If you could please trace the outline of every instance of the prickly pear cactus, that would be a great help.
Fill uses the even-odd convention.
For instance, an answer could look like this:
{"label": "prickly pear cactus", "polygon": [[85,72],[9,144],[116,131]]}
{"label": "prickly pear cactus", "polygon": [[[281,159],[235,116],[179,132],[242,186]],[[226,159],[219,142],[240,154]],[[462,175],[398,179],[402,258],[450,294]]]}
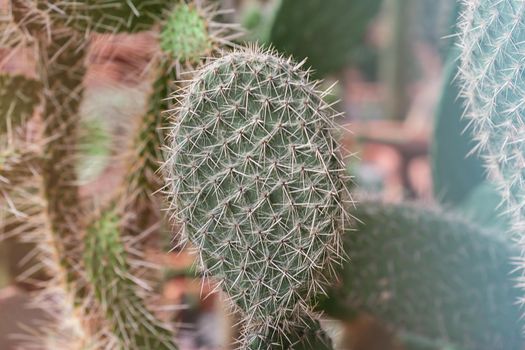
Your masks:
{"label": "prickly pear cactus", "polygon": [[413,205],[388,205],[372,201],[360,203],[353,215],[359,218],[356,230],[347,232],[344,243],[346,249],[352,252],[351,261],[345,264],[341,285],[333,288],[329,294],[330,298],[323,307],[328,314],[338,318],[352,317],[357,312],[368,313],[404,331],[430,339],[443,341],[465,350],[522,349],[524,345],[522,337],[519,307],[515,305],[519,292],[513,285],[511,272],[515,270],[511,258],[518,252],[505,239],[444,212]]}
{"label": "prickly pear cactus", "polygon": [[106,320],[109,324],[119,349],[139,350],[144,349],[173,350],[177,349],[171,338],[172,334],[147,310],[137,293],[140,288],[136,282],[136,278],[131,275],[126,252],[120,236],[120,219],[116,211],[108,210],[88,228],[84,258],[88,278],[94,290],[95,296],[102,308]]}
{"label": "prickly pear cactus", "polygon": [[[508,0],[465,1],[466,8],[462,17],[460,43],[462,48],[461,59],[461,79],[463,83],[463,93],[469,106],[467,116],[470,120],[471,130],[477,143],[477,147],[486,163],[492,177],[495,181],[506,204],[506,209],[513,218],[513,232],[517,235],[523,252],[523,237],[525,233],[525,174],[523,170],[525,162],[525,143],[523,137],[525,126],[525,107],[522,102],[523,92],[525,85],[525,75],[521,63],[525,50],[525,27],[523,23],[525,16],[525,2]],[[524,276],[518,285],[523,288]],[[519,267],[524,268],[521,258]]]}
{"label": "prickly pear cactus", "polygon": [[335,114],[323,100],[308,76],[299,66],[272,53],[253,48],[232,53],[216,60],[203,68],[180,98],[181,106],[174,118],[173,139],[166,167],[170,174],[169,186],[178,218],[183,225],[184,236],[199,252],[201,266],[205,274],[217,278],[236,306],[242,310],[248,334],[253,331],[268,334],[286,320],[289,327],[301,324],[300,315],[310,313],[310,300],[323,289],[335,264],[341,260],[340,237],[346,220],[345,203],[348,199],[345,184],[345,168],[339,153],[339,147],[331,133]]}
{"label": "prickly pear cactus", "polygon": [[0,74],[0,113],[2,116],[0,123],[0,134],[12,129],[20,125],[32,115],[34,109],[40,102],[42,87],[38,81],[19,75]]}

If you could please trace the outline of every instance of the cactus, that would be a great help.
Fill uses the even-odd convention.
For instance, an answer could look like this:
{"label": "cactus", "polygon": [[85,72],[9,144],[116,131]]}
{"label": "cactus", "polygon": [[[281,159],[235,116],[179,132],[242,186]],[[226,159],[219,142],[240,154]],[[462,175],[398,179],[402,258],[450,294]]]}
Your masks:
{"label": "cactus", "polygon": [[464,101],[460,96],[460,90],[459,83],[456,78],[458,73],[458,52],[454,51],[451,55],[445,69],[443,86],[441,96],[435,117],[434,134],[432,148],[433,194],[440,202],[449,205],[457,205],[463,201],[474,188],[483,182],[484,177],[483,161],[476,154],[470,154],[472,149],[475,145],[468,127],[468,123],[463,117],[465,112]]}
{"label": "cactus", "polygon": [[518,287],[524,289],[523,236],[525,229],[525,194],[523,165],[525,156],[525,142],[523,142],[523,132],[525,109],[521,102],[524,85],[523,70],[519,63],[522,59],[525,49],[523,39],[525,32],[523,21],[525,13],[525,2],[487,0],[467,2],[461,25],[460,45],[462,49],[460,70],[463,87],[462,91],[469,107],[466,115],[470,122],[472,133],[477,144],[476,148],[480,153],[505,203],[505,209],[512,218],[512,231],[517,237],[522,253],[518,263],[523,273],[518,282]]}
{"label": "cactus", "polygon": [[374,201],[362,202],[352,214],[359,218],[356,230],[347,232],[344,243],[345,249],[352,251],[351,261],[345,265],[341,285],[334,287],[329,294],[331,298],[322,305],[326,312],[337,318],[352,318],[356,312],[366,312],[404,331],[430,339],[441,340],[464,350],[519,349],[525,345],[521,335],[520,314],[514,303],[518,295],[511,279],[514,267],[510,259],[517,252],[506,240],[454,216],[436,209],[427,209],[419,205],[385,205]]}
{"label": "cactus", "polygon": [[193,65],[199,65],[201,59],[217,51],[221,43],[226,44],[228,40],[227,36],[220,39],[220,34],[213,31],[217,30],[221,32],[225,29],[218,23],[213,23],[214,11],[210,8],[199,7],[193,4],[178,3],[173,8],[164,22],[159,38],[162,54],[157,71],[152,93],[149,99],[148,108],[139,125],[135,139],[132,155],[128,162],[128,166],[130,175],[127,179],[124,199],[126,203],[124,211],[135,214],[128,225],[131,229],[129,233],[139,234],[147,230],[150,224],[146,219],[158,215],[158,205],[152,197],[162,186],[162,181],[159,170],[159,165],[165,160],[161,150],[165,139],[164,130],[168,124],[166,111],[172,108],[168,95],[177,88],[173,84],[186,68]]}
{"label": "cactus", "polygon": [[466,111],[465,100],[461,97],[460,84],[457,78],[459,62],[458,60],[459,54],[458,50],[452,50],[445,68],[443,89],[435,117],[434,132],[431,153],[432,157],[433,187],[434,195],[443,205],[455,208],[468,216],[473,222],[507,230],[508,226],[508,219],[505,215],[504,210],[499,204],[501,200],[500,196],[486,178],[483,160],[480,156],[471,152],[475,145],[471,131],[468,127],[468,122],[464,117]]}
{"label": "cactus", "polygon": [[212,50],[214,45],[209,35],[207,19],[205,15],[201,14],[198,9],[191,5],[187,4],[178,4],[171,12],[164,24],[160,37],[160,44],[163,51],[183,62],[188,61],[197,62]]}
{"label": "cactus", "polygon": [[4,119],[0,123],[0,135],[24,123],[32,114],[35,107],[40,102],[41,84],[37,81],[18,75],[0,74],[0,112]]}
{"label": "cactus", "polygon": [[174,119],[172,143],[166,167],[170,175],[168,182],[176,214],[183,226],[184,237],[198,250],[201,267],[205,274],[217,278],[235,305],[242,311],[246,330],[243,342],[255,331],[264,334],[281,333],[279,323],[286,323],[285,330],[301,324],[300,316],[311,312],[311,299],[322,290],[329,278],[322,273],[331,270],[340,259],[340,233],[344,226],[347,196],[345,184],[345,168],[339,155],[339,146],[331,134],[332,120],[336,115],[315,90],[316,84],[309,81],[308,73],[292,62],[256,48],[252,48],[227,55],[205,66],[180,97],[181,105]]}
{"label": "cactus", "polygon": [[[127,349],[176,349],[172,332],[164,327],[144,305],[144,282],[136,283],[148,264],[134,261],[137,252],[146,250],[145,239],[162,220],[161,203],[155,194],[162,185],[158,166],[164,158],[162,151],[166,118],[162,112],[173,107],[167,97],[175,87],[173,81],[200,64],[209,56],[215,54],[235,36],[235,28],[214,22],[215,6],[202,6],[202,1],[117,0],[60,1],[48,0],[13,0],[11,18],[0,23],[9,30],[3,31],[0,41],[6,47],[34,44],[38,57],[38,84],[42,84],[42,100],[43,137],[37,141],[40,152],[30,163],[38,164],[35,183],[44,199],[34,206],[19,199],[20,195],[8,186],[14,183],[11,175],[17,168],[0,165],[0,190],[5,188],[17,209],[30,212],[38,226],[30,230],[15,214],[8,218],[6,225],[17,229],[8,233],[38,244],[39,257],[54,279],[35,297],[47,309],[56,313],[54,331],[45,328],[36,341],[45,343],[47,348],[62,349],[118,348]],[[130,172],[112,198],[114,209],[101,211],[98,197],[92,202],[80,197],[78,170],[85,130],[79,116],[79,108],[83,99],[85,60],[91,33],[130,33],[153,28],[158,31],[159,53],[148,67],[155,80],[146,113],[141,119],[129,152],[119,152],[132,155],[127,162]],[[16,159],[10,156],[6,164],[15,164]],[[21,181],[30,174],[18,172]],[[9,179],[1,176],[9,173]],[[134,217],[130,223],[128,215]]]}
{"label": "cactus", "polygon": [[121,237],[119,228],[120,218],[115,210],[107,210],[88,228],[84,255],[84,259],[88,277],[94,288],[95,296],[99,302],[112,331],[119,349],[156,349],[160,350],[167,349],[172,350],[177,348],[173,342],[172,334],[158,322],[150,312],[143,305],[141,300],[137,295],[137,291],[141,288],[137,285],[136,278],[131,275],[126,251]]}
{"label": "cactus", "polygon": [[274,20],[270,36],[270,42],[279,50],[292,55],[299,60],[307,58],[307,64],[311,66],[320,77],[337,71],[350,62],[356,48],[362,45],[366,31],[371,20],[378,12],[382,0],[361,1],[357,0],[332,0],[329,6],[322,0],[295,1],[291,0],[283,0]]}
{"label": "cactus", "polygon": [[85,48],[82,40],[67,28],[63,27],[53,31],[50,38],[42,38],[39,44],[40,75],[44,86],[44,114],[45,121],[44,136],[50,140],[44,146],[45,159],[42,170],[44,189],[51,229],[56,238],[63,265],[68,274],[68,279],[73,283],[77,263],[68,256],[79,248],[77,239],[82,229],[82,224],[79,202],[75,164],[75,158],[77,150],[77,129],[79,121],[79,107],[82,96],[82,83],[85,71],[84,63],[85,57]]}

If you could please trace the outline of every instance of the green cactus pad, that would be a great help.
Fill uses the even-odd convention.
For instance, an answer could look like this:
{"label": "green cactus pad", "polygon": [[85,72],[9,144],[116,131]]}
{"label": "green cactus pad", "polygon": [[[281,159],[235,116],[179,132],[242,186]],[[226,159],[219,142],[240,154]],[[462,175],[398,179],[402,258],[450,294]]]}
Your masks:
{"label": "green cactus pad", "polygon": [[34,108],[37,106],[41,99],[42,86],[38,81],[19,75],[0,74],[0,113],[2,116],[0,123],[0,134],[4,133],[9,129],[19,126],[32,115]]}
{"label": "green cactus pad", "polygon": [[360,46],[364,41],[364,36],[372,18],[377,14],[382,0],[331,0],[329,4],[324,0],[282,0],[280,8],[275,18],[270,36],[270,41],[277,50],[293,55],[298,60],[308,58],[307,64],[313,67],[320,77],[338,70],[351,61],[355,48]]}
{"label": "green cactus pad", "polygon": [[183,225],[184,236],[198,249],[203,272],[220,280],[223,288],[244,314],[246,327],[272,327],[284,320],[293,320],[297,314],[309,310],[309,300],[321,290],[328,280],[323,272],[332,270],[340,257],[340,237],[346,215],[343,203],[348,199],[345,168],[339,154],[339,146],[330,132],[335,114],[318,93],[306,73],[290,61],[256,49],[249,49],[224,56],[203,67],[181,98],[181,106],[175,120],[170,158],[166,165],[170,174],[169,184],[174,206]]}
{"label": "green cactus pad", "polygon": [[164,24],[160,36],[160,44],[163,51],[172,57],[183,62],[188,61],[193,63],[197,62],[204,56],[210,52],[213,46],[212,40],[209,36],[207,19],[196,6],[191,4],[181,3],[174,7]]}
{"label": "green cactus pad", "polygon": [[120,349],[141,350],[173,350],[178,349],[173,342],[173,335],[144,307],[143,302],[137,293],[140,287],[136,284],[136,280],[131,274],[125,249],[121,241],[119,227],[120,217],[110,210],[102,214],[100,218],[89,227],[86,239],[84,261],[89,281],[94,290],[95,296],[103,311],[105,320],[109,323],[112,332],[118,341]]}
{"label": "green cactus pad", "polygon": [[378,202],[363,202],[353,214],[360,219],[356,231],[347,232],[344,243],[346,249],[352,253],[351,261],[345,265],[341,285],[334,287],[323,309],[336,318],[351,318],[357,312],[368,313],[404,331],[430,339],[440,340],[465,350],[519,349],[523,347],[519,307],[515,306],[520,292],[514,288],[511,273],[514,269],[511,259],[517,253],[504,239],[449,214],[415,205],[385,205]]}

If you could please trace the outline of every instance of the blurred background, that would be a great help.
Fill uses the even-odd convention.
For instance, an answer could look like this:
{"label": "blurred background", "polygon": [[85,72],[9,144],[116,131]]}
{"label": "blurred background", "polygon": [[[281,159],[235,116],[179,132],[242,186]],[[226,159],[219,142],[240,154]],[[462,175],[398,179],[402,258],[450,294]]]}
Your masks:
{"label": "blurred background", "polygon": [[[484,170],[475,155],[469,155],[472,146],[464,130],[468,125],[461,119],[464,109],[453,81],[457,71],[454,45],[459,6],[457,0],[320,0],[314,1],[290,0],[216,0],[221,9],[232,9],[221,15],[220,21],[240,24],[245,32],[238,43],[253,43],[272,48],[299,61],[307,58],[305,66],[311,66],[313,77],[324,80],[323,88],[332,88],[328,99],[340,113],[341,136],[348,152],[348,168],[354,177],[355,191],[374,195],[391,202],[416,199],[456,208],[467,216],[481,215],[478,219],[491,223],[498,199],[484,180]],[[113,161],[110,152],[132,132],[130,118],[139,118],[145,106],[151,82],[142,73],[157,48],[150,32],[135,35],[95,36],[90,47],[85,97],[82,107],[84,147],[79,165],[83,193],[104,196],[123,176],[123,165]],[[194,276],[193,259],[183,251],[151,257],[163,264],[171,266],[162,294],[168,301],[186,306],[172,315],[178,325],[182,349],[220,349],[235,335],[235,319],[228,315],[219,296],[208,283],[203,283]],[[31,259],[23,259],[30,247],[11,242],[0,246],[0,350],[12,350],[18,340],[13,336],[21,323],[30,323],[39,316],[27,308],[27,294],[35,286],[20,281],[16,276],[27,270]],[[350,324],[327,321],[328,327],[344,347],[359,350],[402,349],[384,326],[364,315]],[[35,61],[30,52],[2,50],[0,54],[1,70],[29,75],[34,74]],[[486,203],[487,210],[474,209],[480,203]]]}

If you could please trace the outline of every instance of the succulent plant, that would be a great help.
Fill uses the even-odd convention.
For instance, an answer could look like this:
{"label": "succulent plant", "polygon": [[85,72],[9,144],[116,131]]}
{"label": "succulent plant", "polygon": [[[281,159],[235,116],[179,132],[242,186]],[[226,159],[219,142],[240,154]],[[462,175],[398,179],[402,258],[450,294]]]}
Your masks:
{"label": "succulent plant", "polygon": [[132,275],[128,260],[128,254],[122,241],[120,226],[120,217],[117,211],[109,209],[101,214],[88,229],[84,254],[84,260],[88,277],[101,308],[114,337],[115,348],[132,350],[143,349],[173,350],[177,349],[171,331],[160,323],[143,304],[136,292],[142,288],[137,285],[136,278]]}
{"label": "succulent plant", "polygon": [[409,204],[390,205],[375,201],[361,201],[352,214],[359,218],[353,231],[348,231],[344,238],[345,250],[352,252],[351,259],[344,266],[341,285],[334,284],[329,293],[330,298],[323,303],[322,307],[328,314],[341,319],[352,319],[358,312],[365,312],[380,319],[401,331],[435,341],[440,341],[465,350],[502,349],[519,349],[523,347],[519,309],[515,305],[519,292],[513,285],[512,274],[515,268],[511,259],[517,251],[506,239],[445,211]]}
{"label": "succulent plant", "polygon": [[457,79],[458,69],[458,53],[456,49],[450,56],[445,69],[442,91],[435,117],[434,134],[432,148],[433,194],[440,202],[449,205],[457,205],[463,201],[474,188],[483,182],[485,178],[483,160],[475,154],[470,154],[475,144],[468,126],[468,121],[463,118],[465,111],[465,102],[460,96],[460,87]]}
{"label": "succulent plant", "polygon": [[[522,104],[522,98],[525,81],[521,62],[525,48],[523,39],[525,32],[523,21],[525,13],[525,4],[521,2],[486,0],[465,2],[466,7],[462,16],[460,41],[461,51],[461,60],[460,73],[462,84],[462,93],[467,102],[468,109],[466,115],[469,120],[470,129],[477,144],[476,149],[484,160],[491,177],[495,182],[505,203],[505,211],[512,217],[514,233],[523,253],[523,237],[525,226],[525,194],[523,165],[525,156],[525,144],[523,137],[525,108]],[[523,273],[523,254],[518,263]],[[523,275],[518,282],[518,287],[523,288]]]}
{"label": "succulent plant", "polygon": [[345,183],[347,175],[339,152],[340,147],[332,134],[333,118],[337,115],[325,102],[306,72],[293,62],[256,48],[251,48],[226,55],[203,67],[180,97],[180,106],[174,120],[171,148],[166,166],[169,173],[169,190],[177,217],[183,225],[183,235],[198,251],[200,264],[205,274],[218,279],[236,307],[242,310],[245,328],[245,342],[255,330],[260,334],[280,333],[301,324],[302,315],[311,313],[311,300],[328,282],[330,273],[341,259],[340,238],[347,216],[345,207],[349,199]]}

